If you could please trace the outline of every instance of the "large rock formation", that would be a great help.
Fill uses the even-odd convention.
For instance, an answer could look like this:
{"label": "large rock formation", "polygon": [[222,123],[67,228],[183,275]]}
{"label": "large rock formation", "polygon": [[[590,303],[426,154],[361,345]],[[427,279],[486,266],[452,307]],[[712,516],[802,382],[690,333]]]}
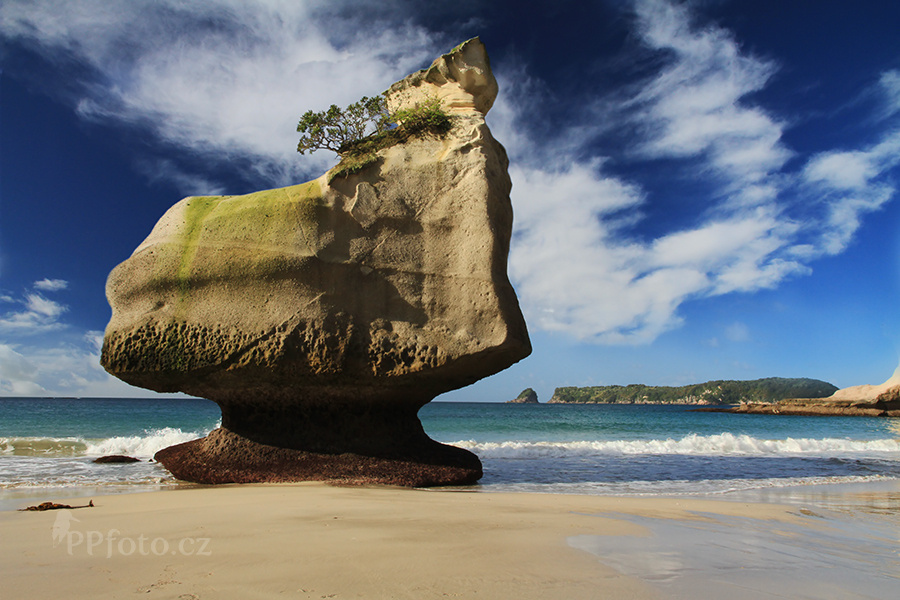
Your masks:
{"label": "large rock formation", "polygon": [[437,97],[453,122],[446,135],[421,135],[375,152],[356,170],[339,166],[312,182],[240,196],[188,197],[171,208],[130,258],[111,271],[106,290],[113,312],[104,341],[102,364],[109,372],[131,384],[162,392],[179,391],[213,400],[222,408],[222,426],[203,439],[162,450],[156,458],[181,479],[210,483],[326,479],[417,485],[471,483],[481,476],[481,464],[471,452],[430,441],[417,418],[417,410],[438,394],[464,386],[504,369],[531,353],[526,327],[506,272],[512,221],[507,155],[483,121],[498,92],[483,45],[476,37],[437,59],[430,67],[394,84],[385,95],[393,110]]}
{"label": "large rock formation", "polygon": [[838,390],[828,397],[822,398],[792,398],[773,403],[744,403],[739,406],[729,410],[729,412],[757,414],[803,415],[822,416],[900,416],[900,366],[890,378],[880,385],[859,385]]}

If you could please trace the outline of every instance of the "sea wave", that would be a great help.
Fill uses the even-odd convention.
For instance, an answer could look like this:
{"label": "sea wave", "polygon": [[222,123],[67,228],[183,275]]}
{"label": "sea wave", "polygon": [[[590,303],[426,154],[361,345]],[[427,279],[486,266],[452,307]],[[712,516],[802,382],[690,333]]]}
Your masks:
{"label": "sea wave", "polygon": [[763,439],[741,434],[724,433],[706,436],[693,434],[678,439],[623,440],[551,442],[526,442],[522,441],[482,442],[463,440],[449,443],[468,449],[482,458],[559,458],[577,456],[623,455],[678,455],[721,456],[824,455],[900,453],[900,441],[893,439],[859,440],[832,438],[817,439],[807,438]]}
{"label": "sea wave", "polygon": [[46,456],[50,455],[67,456],[83,454],[87,448],[87,443],[83,439],[74,437],[60,438],[20,437],[0,437],[0,455],[31,456]]}
{"label": "sea wave", "polygon": [[202,437],[209,432],[185,432],[178,428],[166,428],[147,430],[143,435],[129,436],[118,436],[101,439],[87,439],[76,437],[0,437],[0,455],[56,457],[69,456],[99,456],[117,454],[132,456],[138,458],[150,458],[158,451],[166,447]]}
{"label": "sea wave", "polygon": [[137,457],[150,457],[163,448],[203,437],[207,432],[185,432],[178,428],[167,427],[147,431],[144,436],[121,436],[109,438],[95,443],[88,443],[85,454],[102,456],[103,455],[122,454]]}
{"label": "sea wave", "polygon": [[808,487],[828,485],[867,484],[897,481],[897,477],[881,475],[863,476],[819,476],[776,478],[750,478],[728,479],[645,481],[641,480],[608,482],[576,482],[534,483],[526,482],[481,484],[480,489],[486,492],[519,492],[557,494],[635,496],[723,496],[756,493],[760,495],[756,501],[786,501],[792,497],[788,492],[781,492],[779,497],[764,497],[764,493],[798,488],[793,495],[802,498]]}

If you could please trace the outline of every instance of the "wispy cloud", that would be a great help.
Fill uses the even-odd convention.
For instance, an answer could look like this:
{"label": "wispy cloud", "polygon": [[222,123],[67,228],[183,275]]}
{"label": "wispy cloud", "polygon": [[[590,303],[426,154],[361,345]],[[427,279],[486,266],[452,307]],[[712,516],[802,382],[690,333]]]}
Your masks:
{"label": "wispy cloud", "polygon": [[888,117],[900,112],[900,70],[889,70],[882,74],[879,82],[884,101],[885,108],[884,115]]}
{"label": "wispy cloud", "polygon": [[50,279],[46,278],[39,281],[34,282],[34,288],[41,291],[54,292],[63,290],[68,287],[68,282],[60,279]]}
{"label": "wispy cloud", "polygon": [[399,20],[385,27],[376,8],[347,10],[343,3],[320,1],[211,0],[203,3],[186,3],[176,0],[79,0],[75,1],[35,0],[28,2],[6,2],[0,8],[3,35],[28,43],[50,58],[72,61],[95,72],[94,79],[83,84],[76,99],[79,113],[85,118],[126,123],[151,131],[158,140],[201,156],[207,161],[241,161],[247,174],[274,184],[286,184],[319,170],[333,159],[319,154],[304,158],[296,154],[296,123],[304,110],[354,102],[362,95],[378,93],[402,76],[431,60],[441,36],[427,35],[423,29]]}
{"label": "wispy cloud", "polygon": [[31,396],[44,394],[46,390],[35,381],[37,371],[37,367],[11,345],[0,343],[0,394],[7,395]]}
{"label": "wispy cloud", "polygon": [[[815,155],[799,174],[786,169],[793,152],[781,139],[788,123],[748,100],[750,94],[763,90],[779,65],[745,53],[731,33],[713,24],[697,25],[689,5],[657,0],[635,1],[635,26],[646,48],[658,53],[658,68],[631,97],[601,98],[596,119],[604,123],[622,118],[631,125],[618,141],[637,149],[643,161],[676,160],[714,191],[696,200],[700,208],[688,223],[666,231],[665,224],[653,224],[663,231],[648,239],[642,232],[655,197],[638,182],[610,173],[607,163],[630,159],[627,149],[614,156],[580,160],[576,157],[590,155],[591,138],[611,129],[589,123],[558,138],[544,139],[538,144],[521,133],[531,113],[525,86],[506,86],[499,105],[499,131],[510,134],[510,154],[518,159],[512,171],[516,227],[510,261],[511,272],[530,324],[605,343],[645,343],[682,324],[678,308],[690,299],[773,288],[788,278],[810,273],[810,260],[842,251],[853,237],[864,215],[883,206],[893,195],[893,186],[879,179],[899,158],[895,136],[889,135],[869,149]],[[878,85],[891,92],[895,81],[889,74]]]}
{"label": "wispy cloud", "polygon": [[146,396],[148,392],[130,386],[106,373],[100,365],[100,354],[103,337],[103,331],[80,332],[63,319],[69,310],[65,304],[48,298],[45,293],[61,292],[69,288],[66,280],[46,278],[35,282],[32,287],[19,295],[8,293],[0,295],[0,302],[7,305],[5,312],[0,304],[0,396]]}
{"label": "wispy cloud", "polygon": [[862,218],[867,214],[878,210],[894,197],[896,190],[894,182],[886,175],[900,163],[900,129],[884,135],[882,140],[869,148],[862,150],[824,152],[812,157],[804,167],[803,178],[809,192],[821,198],[825,207],[825,216],[818,245],[820,253],[837,254],[845,249],[860,226]]}
{"label": "wispy cloud", "polygon": [[15,396],[72,396],[76,397],[97,396],[132,397],[147,396],[148,392],[128,385],[112,377],[103,370],[99,363],[100,344],[103,334],[97,331],[88,331],[81,339],[75,338],[65,341],[59,340],[49,345],[13,344],[0,342],[0,395]]}
{"label": "wispy cloud", "polygon": [[[631,21],[635,37],[653,58],[625,76],[636,85],[616,91],[594,88],[591,77],[584,77],[582,94],[596,110],[575,112],[520,65],[499,72],[502,93],[488,118],[495,135],[509,148],[516,222],[509,269],[531,326],[607,343],[646,343],[682,323],[679,308],[691,299],[771,288],[810,271],[811,260],[846,249],[866,215],[882,207],[895,195],[889,172],[898,165],[900,134],[885,120],[884,134],[865,147],[839,148],[807,158],[788,146],[783,134],[793,124],[758,101],[781,65],[746,51],[732,32],[701,20],[690,2],[634,0]],[[354,2],[233,0],[187,3],[176,0],[37,0],[0,3],[0,27],[5,35],[27,43],[51,59],[75,62],[94,74],[78,88],[77,107],[83,117],[139,127],[164,144],[187,151],[212,165],[221,160],[275,186],[318,173],[332,163],[330,156],[297,156],[295,126],[303,110],[347,103],[373,93],[429,62],[450,40],[419,25],[409,15],[416,3],[389,2],[374,9]],[[649,170],[659,163],[676,164],[703,189],[675,223],[653,221],[660,191],[620,167],[638,165]],[[146,162],[144,172],[174,183],[189,193],[226,191],[208,175],[168,159]],[[18,312],[4,316],[10,327],[58,323],[62,308],[37,288],[21,299]],[[900,115],[900,73],[888,70],[873,85],[882,93],[885,119]],[[578,114],[553,131],[534,114]],[[622,69],[631,62],[619,56]]]}
{"label": "wispy cloud", "polygon": [[695,26],[685,5],[678,5],[662,0],[638,0],[635,4],[638,17],[637,26],[644,42],[650,49],[668,52],[672,58],[634,99],[639,108],[634,114],[645,130],[644,152],[657,157],[681,157],[702,156],[711,172],[724,178],[735,192],[747,186],[754,186],[750,194],[740,193],[742,198],[757,202],[759,197],[757,185],[769,190],[769,174],[783,165],[792,153],[781,143],[782,124],[760,108],[744,102],[745,96],[763,88],[776,69],[776,65],[744,53],[729,31],[713,26],[702,28]]}
{"label": "wispy cloud", "polygon": [[141,159],[136,162],[135,167],[137,171],[145,175],[150,182],[172,185],[182,193],[186,195],[210,196],[226,194],[228,190],[220,183],[213,181],[209,178],[199,174],[190,172],[182,168],[172,160],[166,159]]}
{"label": "wispy cloud", "polygon": [[8,334],[23,335],[43,333],[63,328],[64,324],[58,319],[69,309],[66,305],[50,299],[35,290],[54,292],[66,289],[68,283],[63,280],[57,280],[44,279],[35,282],[32,290],[26,292],[19,298],[12,295],[4,295],[3,300],[7,303],[17,307],[0,313],[0,334]]}

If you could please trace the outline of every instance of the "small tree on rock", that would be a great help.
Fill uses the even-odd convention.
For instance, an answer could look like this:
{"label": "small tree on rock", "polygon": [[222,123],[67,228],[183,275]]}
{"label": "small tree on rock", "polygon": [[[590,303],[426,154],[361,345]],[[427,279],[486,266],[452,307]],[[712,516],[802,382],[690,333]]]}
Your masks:
{"label": "small tree on rock", "polygon": [[383,97],[363,97],[359,102],[351,104],[344,111],[335,105],[324,111],[316,112],[310,110],[303,115],[296,129],[302,134],[297,149],[300,154],[321,149],[332,150],[345,159],[348,155],[374,152],[379,148],[402,142],[412,136],[431,134],[442,135],[452,128],[451,118],[442,110],[439,98],[429,97],[419,103],[391,114]]}
{"label": "small tree on rock", "polygon": [[391,121],[384,98],[379,96],[369,98],[364,96],[357,102],[350,105],[342,111],[337,105],[332,105],[325,111],[316,112],[309,110],[301,117],[296,130],[302,134],[296,150],[301,154],[321,149],[327,149],[342,154],[348,145],[369,135],[387,131],[390,127]]}

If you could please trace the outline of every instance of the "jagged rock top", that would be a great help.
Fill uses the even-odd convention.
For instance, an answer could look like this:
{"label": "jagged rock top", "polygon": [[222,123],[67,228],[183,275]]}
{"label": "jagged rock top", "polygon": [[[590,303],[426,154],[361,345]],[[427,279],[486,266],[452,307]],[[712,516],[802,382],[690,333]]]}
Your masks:
{"label": "jagged rock top", "polygon": [[449,52],[436,59],[429,68],[421,70],[392,85],[386,93],[390,110],[395,111],[399,109],[408,108],[426,97],[435,97],[440,99],[443,108],[450,114],[465,115],[477,111],[483,117],[491,108],[498,94],[498,85],[491,70],[488,56],[485,47],[477,36],[459,45]]}

